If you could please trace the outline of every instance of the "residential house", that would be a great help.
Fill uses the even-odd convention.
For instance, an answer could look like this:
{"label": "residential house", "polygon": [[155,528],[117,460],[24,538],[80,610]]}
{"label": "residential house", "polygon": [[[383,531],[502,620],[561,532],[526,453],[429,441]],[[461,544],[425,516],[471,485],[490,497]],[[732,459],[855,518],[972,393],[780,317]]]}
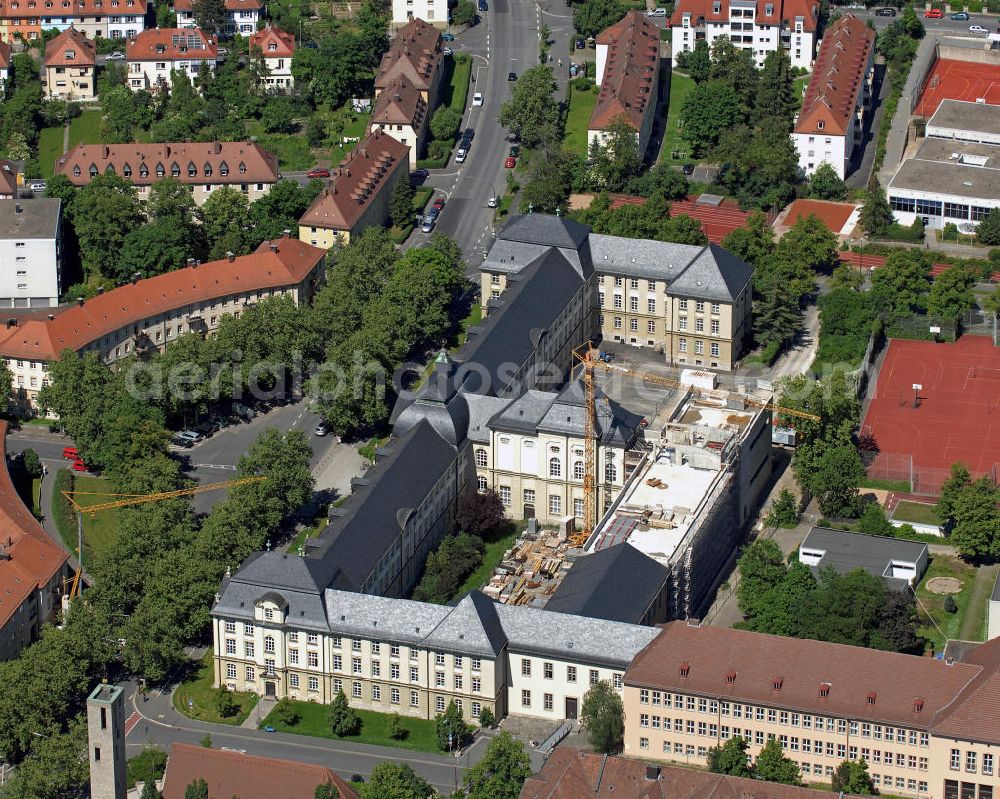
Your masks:
{"label": "residential house", "polygon": [[824,34],[801,110],[797,116],[792,138],[799,156],[799,164],[805,175],[811,175],[821,163],[828,163],[842,180],[849,173],[853,158],[862,140],[865,116],[871,102],[871,87],[874,75],[875,32],[853,14],[845,14],[830,25]]}
{"label": "residential house", "polygon": [[152,184],[170,175],[189,187],[196,204],[201,206],[216,189],[228,187],[241,191],[251,202],[268,193],[279,180],[277,156],[250,142],[182,142],[159,144],[134,143],[120,144],[79,144],[57,160],[55,173],[65,175],[74,186],[85,186],[97,175],[111,173],[126,178],[135,186],[140,200],[147,201]]}
{"label": "residential house", "polygon": [[424,21],[442,30],[446,28],[450,19],[449,7],[439,0],[399,0],[392,0],[392,10],[391,27],[400,29],[415,20]]}
{"label": "residential house", "polygon": [[25,309],[58,306],[61,290],[61,201],[56,198],[40,198],[28,200],[8,199],[0,200],[0,262],[6,266],[0,274],[0,307]]}
{"label": "residential house", "polygon": [[352,236],[373,225],[384,225],[388,220],[392,193],[398,180],[409,180],[409,147],[377,129],[357,145],[332,172],[327,185],[299,220],[299,239],[328,250],[337,242],[346,245]]}
{"label": "residential house", "polygon": [[429,124],[428,107],[423,95],[405,75],[400,75],[387,82],[376,98],[370,120],[370,131],[380,130],[409,147],[409,169],[416,169],[418,157],[424,152]]}
{"label": "residential house", "polygon": [[127,83],[134,91],[159,89],[169,92],[171,84],[171,73],[175,71],[186,75],[193,81],[203,69],[214,69],[218,59],[218,47],[215,37],[206,35],[198,28],[149,29],[128,40],[126,48],[127,68]]}
{"label": "residential house", "polygon": [[749,755],[756,758],[768,739],[777,738],[786,756],[797,763],[803,782],[828,785],[835,769],[845,760],[864,761],[879,792],[924,799],[957,799],[964,797],[990,799],[1000,787],[997,775],[1000,733],[995,707],[1000,698],[1000,642],[995,640],[966,649],[961,661],[939,659],[676,621],[663,626],[658,637],[637,656],[624,677],[625,756],[705,767],[709,749],[739,734],[749,745]]}
{"label": "residential house", "polygon": [[47,43],[43,62],[44,72],[44,91],[46,99],[61,99],[69,101],[87,101],[94,100],[96,96],[96,52],[94,43],[71,26]]}
{"label": "residential house", "polygon": [[444,58],[439,30],[418,18],[412,20],[397,31],[387,51],[383,56],[376,74],[374,85],[376,97],[395,79],[402,76],[420,91],[430,113],[436,107],[444,68]]}
{"label": "residential house", "polygon": [[23,162],[19,162],[6,159],[0,159],[0,199],[16,199],[24,180],[23,171]]}
{"label": "residential house", "polygon": [[0,40],[0,96],[6,91],[6,82],[8,78],[11,59],[11,52],[8,42]]}
{"label": "residential house", "polygon": [[265,68],[264,86],[270,91],[283,92],[290,91],[295,83],[290,67],[296,46],[294,36],[268,23],[266,27],[252,34],[249,39],[249,51],[252,57],[258,59]]}
{"label": "residential house", "polygon": [[816,0],[679,0],[671,17],[673,63],[676,67],[679,53],[694,51],[697,41],[705,40],[710,49],[716,38],[728,36],[736,47],[750,51],[758,68],[762,66],[767,54],[780,48],[787,52],[792,66],[808,69],[812,63],[819,20],[820,3]]}
{"label": "residential house", "polygon": [[636,132],[639,155],[643,156],[651,133],[656,105],[659,73],[659,30],[643,12],[635,10],[628,12],[623,19],[601,32],[596,39],[598,96],[588,127],[588,150],[594,141],[606,142],[609,129],[615,123],[625,120]]}
{"label": "residential house", "polygon": [[16,35],[27,41],[39,40],[43,30],[55,29],[61,32],[73,27],[92,40],[99,38],[122,39],[133,37],[145,29],[147,0],[3,0],[0,4],[0,36],[9,43]]}
{"label": "residential house", "polygon": [[[224,27],[219,33],[224,36],[233,36],[237,35],[248,37],[257,31],[258,24],[262,16],[263,4],[262,0],[223,0],[226,13],[226,22]],[[176,15],[177,27],[187,29],[197,27],[193,10],[194,0],[174,0],[173,9]]]}

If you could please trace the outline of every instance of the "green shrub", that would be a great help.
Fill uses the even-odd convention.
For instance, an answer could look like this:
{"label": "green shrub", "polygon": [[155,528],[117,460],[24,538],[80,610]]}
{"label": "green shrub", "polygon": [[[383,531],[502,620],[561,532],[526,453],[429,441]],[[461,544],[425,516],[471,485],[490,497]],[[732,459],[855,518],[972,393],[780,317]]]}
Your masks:
{"label": "green shrub", "polygon": [[276,704],[270,715],[276,721],[285,726],[294,726],[299,720],[299,716],[290,700],[286,698],[282,698]]}
{"label": "green shrub", "polygon": [[428,160],[447,160],[451,150],[451,142],[444,140],[433,140],[428,147]]}
{"label": "green shrub", "polygon": [[957,225],[950,222],[945,224],[942,230],[941,237],[943,241],[957,241],[959,236],[959,231]]}
{"label": "green shrub", "polygon": [[215,702],[218,715],[223,718],[229,718],[236,715],[239,709],[229,690],[225,687],[221,687],[216,690]]}

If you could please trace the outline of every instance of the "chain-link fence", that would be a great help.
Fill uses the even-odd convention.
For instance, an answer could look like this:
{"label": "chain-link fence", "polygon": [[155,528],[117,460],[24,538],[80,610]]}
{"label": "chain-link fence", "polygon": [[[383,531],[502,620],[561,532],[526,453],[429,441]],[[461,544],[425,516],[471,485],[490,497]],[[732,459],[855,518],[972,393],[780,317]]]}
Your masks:
{"label": "chain-link fence", "polygon": [[958,325],[955,320],[944,319],[926,315],[914,315],[890,321],[887,325],[885,333],[888,338],[898,338],[920,340],[954,342],[958,334]]}
{"label": "chain-link fence", "polygon": [[[862,457],[869,479],[909,483],[909,493],[922,496],[935,497],[940,496],[943,484],[950,476],[950,468],[914,465],[912,454],[877,452],[863,452]],[[996,485],[1000,485],[1000,463],[996,463],[984,474]]]}

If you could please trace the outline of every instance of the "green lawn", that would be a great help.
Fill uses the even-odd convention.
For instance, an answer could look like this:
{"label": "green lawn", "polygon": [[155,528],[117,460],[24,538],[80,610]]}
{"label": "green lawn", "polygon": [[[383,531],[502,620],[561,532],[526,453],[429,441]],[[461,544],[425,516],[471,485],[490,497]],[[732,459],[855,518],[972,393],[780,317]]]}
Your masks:
{"label": "green lawn", "polygon": [[[936,652],[943,651],[946,640],[958,638],[964,617],[969,607],[975,581],[976,569],[957,558],[940,555],[931,555],[928,568],[916,592],[919,627],[917,633],[929,641],[934,647]],[[957,613],[949,613],[943,609],[946,595],[932,593],[926,589],[927,582],[938,576],[954,577],[963,582],[959,593],[952,595],[958,608]],[[928,613],[933,620],[933,624],[928,618]]]}
{"label": "green lawn", "polygon": [[468,330],[478,324],[482,321],[482,310],[478,301],[473,298],[469,312],[460,322],[454,345],[448,349],[455,351],[464,345],[468,338]]}
{"label": "green lawn", "polygon": [[800,107],[803,99],[805,90],[810,80],[811,76],[810,74],[806,74],[795,79],[793,83],[793,93],[798,107]]}
{"label": "green lawn", "polygon": [[588,91],[581,91],[573,85],[570,95],[565,127],[564,145],[574,153],[588,154],[588,130],[589,122],[597,101],[597,89],[592,85]]}
{"label": "green lawn", "polygon": [[935,511],[936,505],[909,501],[900,501],[897,505],[892,514],[892,518],[899,521],[932,525],[938,526],[940,522]]}
{"label": "green lawn", "polygon": [[976,570],[976,578],[962,624],[959,631],[959,639],[964,640],[982,641],[986,640],[987,604],[992,592],[1000,566],[995,565],[981,566]]}
{"label": "green lawn", "polygon": [[445,83],[441,98],[441,104],[449,106],[460,114],[464,114],[467,98],[472,69],[472,62],[470,57],[464,54],[457,54],[451,58],[446,60],[446,68]]}
{"label": "green lawn", "polygon": [[483,587],[492,575],[494,569],[500,562],[505,551],[512,547],[518,536],[518,532],[513,532],[495,541],[487,542],[482,564],[469,575],[465,581],[457,590],[453,599],[462,597],[470,591]]}
{"label": "green lawn", "polygon": [[909,493],[911,486],[908,480],[887,480],[868,478],[862,478],[860,488],[878,489],[898,492]]}
{"label": "green lawn", "polygon": [[80,116],[72,120],[70,124],[69,141],[70,150],[79,143],[90,144],[101,143],[101,128],[102,114],[100,110],[88,110],[82,112]]}
{"label": "green lawn", "polygon": [[[278,158],[279,169],[290,171],[301,171],[309,169],[317,162],[303,134],[263,134],[258,136],[257,142],[264,149],[275,153]],[[333,163],[339,163],[339,158]]]}
{"label": "green lawn", "polygon": [[346,741],[435,753],[440,753],[436,740],[434,721],[401,716],[402,725],[408,734],[401,740],[393,739],[387,734],[391,716],[364,710],[355,710],[361,721],[361,729],[358,735],[341,737],[334,735],[330,729],[327,716],[328,706],[312,702],[290,701],[300,719],[293,725],[284,725],[268,716],[263,723],[273,725],[277,731]]}
{"label": "green lawn", "polygon": [[47,180],[53,175],[56,160],[63,154],[63,127],[49,127],[41,130],[39,141],[39,164],[42,177]]}
{"label": "green lawn", "polygon": [[[86,560],[100,555],[117,537],[118,513],[116,509],[110,509],[91,514],[84,511],[83,518],[84,556]],[[110,484],[103,478],[73,473],[73,490],[77,492],[93,492],[108,493],[112,490]],[[76,551],[77,541],[75,514],[68,530],[60,524],[60,531],[68,548],[72,551]],[[83,507],[114,500],[111,496],[97,496],[75,495],[76,501]],[[52,479],[52,491],[56,491],[56,481]],[[59,501],[53,496],[53,505]]]}
{"label": "green lawn", "polygon": [[687,153],[689,145],[681,136],[681,116],[684,103],[687,96],[693,89],[695,85],[694,80],[688,76],[669,69],[670,90],[667,113],[667,127],[665,133],[660,155],[660,162],[671,164],[680,164],[693,160],[686,156],[678,159],[672,159],[672,152]]}
{"label": "green lawn", "polygon": [[238,726],[245,720],[258,701],[258,697],[252,693],[231,692],[232,697],[239,709],[236,715],[226,718],[221,717],[216,710],[216,691],[213,687],[214,668],[213,651],[209,649],[195,672],[176,688],[172,697],[174,708],[179,712],[191,718],[203,721]]}

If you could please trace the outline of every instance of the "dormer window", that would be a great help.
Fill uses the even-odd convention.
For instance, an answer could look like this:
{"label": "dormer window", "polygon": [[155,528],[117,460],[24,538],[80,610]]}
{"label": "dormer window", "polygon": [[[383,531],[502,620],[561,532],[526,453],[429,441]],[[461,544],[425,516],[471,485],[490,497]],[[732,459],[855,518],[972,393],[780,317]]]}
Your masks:
{"label": "dormer window", "polygon": [[130,165],[127,163],[123,165],[123,177],[130,178],[132,174],[132,170]]}
{"label": "dormer window", "polygon": [[819,696],[822,698],[828,698],[830,693],[831,685],[830,683],[821,683],[819,687]]}
{"label": "dormer window", "polygon": [[92,164],[89,169],[89,174],[91,178],[95,178],[98,174],[98,170],[96,166]]}
{"label": "dormer window", "polygon": [[765,15],[771,17],[774,13],[774,5],[768,2],[765,6]]}
{"label": "dormer window", "polygon": [[75,60],[75,50],[67,49],[69,50],[64,51],[64,55],[66,60]]}
{"label": "dormer window", "polygon": [[680,665],[680,671],[679,669],[680,676],[685,678],[689,676],[690,670],[690,664],[687,662],[682,662]]}
{"label": "dormer window", "polygon": [[144,163],[141,163],[139,170],[139,174],[141,178],[147,178],[149,174],[148,166]]}
{"label": "dormer window", "polygon": [[275,51],[277,50],[277,46],[275,42],[270,42],[268,46],[268,50],[271,51]]}
{"label": "dormer window", "polygon": [[111,174],[113,175],[117,173],[113,164],[108,164],[105,169],[105,174]]}
{"label": "dormer window", "polygon": [[203,168],[203,172],[205,176],[210,176],[214,173],[210,163],[206,162]]}
{"label": "dormer window", "polygon": [[181,171],[179,165],[174,161],[171,166],[171,177],[179,177]]}
{"label": "dormer window", "polygon": [[189,177],[196,177],[197,173],[197,168],[193,162],[189,162],[187,169]]}
{"label": "dormer window", "polygon": [[779,676],[773,678],[772,683],[772,689],[775,691],[781,691],[783,684],[783,677]]}
{"label": "dormer window", "polygon": [[714,0],[713,5],[713,14],[717,14],[721,13],[721,4],[720,0]]}
{"label": "dormer window", "polygon": [[73,173],[75,177],[79,177],[81,175],[81,171],[80,168],[78,165],[74,166]]}
{"label": "dormer window", "polygon": [[726,675],[726,682],[729,684],[733,684],[736,682],[737,674],[736,670],[730,670]]}
{"label": "dormer window", "polygon": [[246,166],[244,162],[240,162],[239,166],[239,170],[240,174],[243,174],[247,172]]}
{"label": "dormer window", "polygon": [[914,703],[913,710],[914,708],[914,713],[918,713],[923,710],[924,702],[924,698],[915,698]]}
{"label": "dormer window", "polygon": [[817,126],[818,130],[823,130],[825,126],[825,121],[821,120],[817,121]]}
{"label": "dormer window", "polygon": [[871,706],[875,705],[877,696],[876,692],[873,691],[868,693],[867,698],[867,705]]}
{"label": "dormer window", "polygon": [[228,164],[224,160],[220,165],[220,176],[228,176],[229,172]]}
{"label": "dormer window", "polygon": [[160,178],[164,177],[165,173],[165,169],[161,162],[156,165],[156,178]]}

